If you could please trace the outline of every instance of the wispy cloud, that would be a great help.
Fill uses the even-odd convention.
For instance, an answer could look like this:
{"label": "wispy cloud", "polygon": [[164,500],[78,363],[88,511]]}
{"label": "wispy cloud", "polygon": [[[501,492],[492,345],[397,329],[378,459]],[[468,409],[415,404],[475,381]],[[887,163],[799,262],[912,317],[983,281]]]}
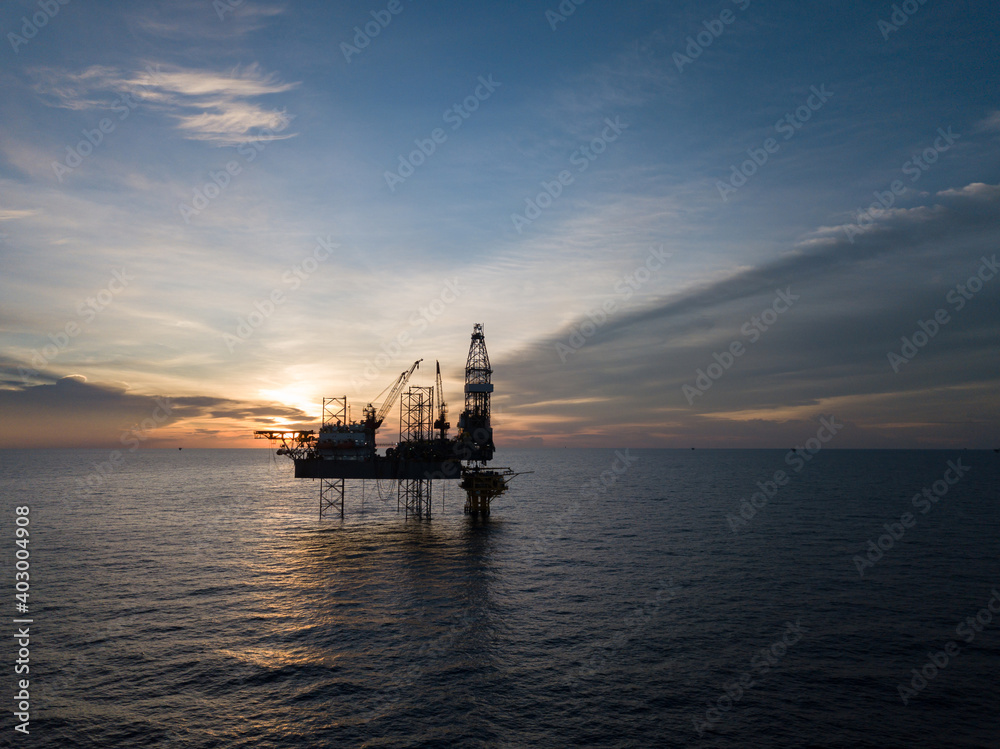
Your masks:
{"label": "wispy cloud", "polygon": [[982,132],[1000,132],[1000,110],[992,112],[987,118],[976,123],[976,130]]}
{"label": "wispy cloud", "polygon": [[72,72],[50,68],[35,68],[30,71],[34,82],[34,90],[47,105],[74,110],[84,110],[109,106],[122,90],[120,86],[120,74],[117,68],[95,65],[80,72]]}
{"label": "wispy cloud", "polygon": [[242,102],[227,102],[212,106],[210,110],[197,114],[176,116],[179,122],[178,126],[189,139],[207,141],[223,145],[238,144],[257,134],[257,139],[268,140],[291,138],[294,134],[281,132],[291,123],[292,117],[284,111],[268,110],[253,104]]}
{"label": "wispy cloud", "polygon": [[297,82],[285,83],[274,73],[265,73],[256,62],[224,72],[151,64],[142,71],[127,73],[111,67],[93,66],[80,72],[72,72],[51,68],[34,69],[34,91],[51,106],[75,110],[106,108],[128,95],[149,106],[160,109],[176,120],[178,128],[187,139],[205,141],[218,145],[234,145],[263,135],[269,139],[294,137],[292,133],[274,134],[285,129],[292,119],[285,111],[266,107],[251,101],[258,97],[286,92],[298,86]]}
{"label": "wispy cloud", "polygon": [[128,23],[136,31],[165,40],[176,41],[198,39],[222,40],[249,34],[266,26],[269,21],[285,12],[284,5],[236,0],[220,0],[216,3],[205,0],[162,0],[150,4],[138,3],[129,12]]}
{"label": "wispy cloud", "polygon": [[0,222],[13,220],[30,217],[41,213],[40,211],[28,209],[19,210],[9,209],[0,209]]}
{"label": "wispy cloud", "polygon": [[656,33],[635,42],[613,58],[596,64],[572,78],[566,87],[556,91],[553,95],[553,115],[561,119],[568,117],[577,117],[641,106],[653,99],[668,94],[676,77],[660,60],[651,59],[648,53],[649,45],[662,42],[662,35]]}

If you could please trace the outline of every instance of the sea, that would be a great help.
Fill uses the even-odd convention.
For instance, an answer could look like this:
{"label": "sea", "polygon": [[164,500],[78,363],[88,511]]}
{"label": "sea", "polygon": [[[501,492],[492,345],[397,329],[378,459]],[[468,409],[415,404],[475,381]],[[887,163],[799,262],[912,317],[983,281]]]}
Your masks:
{"label": "sea", "polygon": [[[290,460],[263,449],[138,450],[110,465],[108,449],[0,451],[3,711],[0,747],[263,747],[1000,747],[1000,455],[990,451],[719,450],[579,449],[499,450],[493,463],[519,472],[486,519],[466,516],[458,482],[434,482],[428,518],[405,514],[391,482],[348,482],[345,513],[320,514],[318,481],[294,479]],[[28,596],[17,600],[15,573],[27,570]]]}

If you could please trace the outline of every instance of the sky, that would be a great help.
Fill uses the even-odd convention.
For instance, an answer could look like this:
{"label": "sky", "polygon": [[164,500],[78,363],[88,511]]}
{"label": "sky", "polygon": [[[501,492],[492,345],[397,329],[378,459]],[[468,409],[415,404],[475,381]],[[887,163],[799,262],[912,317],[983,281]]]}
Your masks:
{"label": "sky", "polygon": [[[824,417],[840,425],[830,446],[844,448],[1000,448],[1000,267],[1000,77],[995,47],[1000,17],[987,2],[602,1],[592,0],[487,3],[386,0],[336,2],[7,0],[0,16],[0,447],[251,447],[253,429],[317,426],[323,396],[348,396],[355,416],[417,359],[424,360],[410,384],[430,385],[439,359],[454,423],[461,408],[463,373],[473,323],[483,323],[494,372],[494,425],[498,447],[790,447],[816,436]],[[390,416],[379,440],[390,444],[398,427]]]}

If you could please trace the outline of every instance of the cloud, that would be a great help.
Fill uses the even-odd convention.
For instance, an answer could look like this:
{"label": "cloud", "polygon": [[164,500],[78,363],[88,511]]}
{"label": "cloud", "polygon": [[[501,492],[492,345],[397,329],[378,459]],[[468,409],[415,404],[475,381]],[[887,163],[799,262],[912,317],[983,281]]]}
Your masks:
{"label": "cloud", "polygon": [[187,139],[205,141],[220,145],[235,145],[256,138],[272,139],[294,137],[288,132],[278,136],[293,119],[284,110],[270,109],[248,100],[289,91],[300,84],[281,82],[275,73],[264,73],[258,63],[237,66],[227,72],[194,69],[150,63],[145,70],[127,73],[111,67],[93,66],[77,73],[51,68],[33,69],[34,90],[48,105],[75,110],[108,108],[131,97],[147,106],[164,112],[177,121],[178,128]]}
{"label": "cloud", "polygon": [[38,210],[24,209],[20,210],[12,209],[0,209],[0,222],[20,219],[37,215],[42,212]]}
{"label": "cloud", "polygon": [[281,83],[275,73],[264,74],[257,62],[243,67],[237,66],[226,73],[161,65],[151,66],[125,81],[126,87],[135,87],[176,94],[189,99],[192,106],[207,107],[220,106],[239,97],[251,97],[284,92],[297,87],[299,83]]}
{"label": "cloud", "polygon": [[291,134],[279,135],[290,123],[292,118],[284,112],[263,109],[255,105],[237,102],[232,102],[227,105],[215,107],[216,111],[178,117],[179,123],[178,127],[186,133],[189,139],[210,141],[222,144],[236,144],[247,140],[250,133],[260,131],[259,140],[272,140],[288,138]]}
{"label": "cloud", "polygon": [[[118,93],[115,82],[120,76],[117,68],[95,65],[77,73],[50,68],[34,68],[30,72],[34,82],[33,89],[47,105],[74,110],[82,110],[109,106]],[[105,89],[110,90],[102,94]]]}
{"label": "cloud", "polygon": [[266,26],[269,21],[285,12],[285,6],[240,0],[165,0],[149,4],[140,4],[129,10],[129,20],[133,28],[145,34],[168,40],[224,40],[249,34]]}
{"label": "cloud", "polygon": [[975,129],[979,132],[1000,132],[1000,110],[992,112],[987,118],[976,123]]}
{"label": "cloud", "polygon": [[570,117],[579,117],[640,106],[671,91],[677,75],[667,69],[662,61],[653,61],[650,56],[650,46],[662,45],[664,39],[661,33],[655,32],[635,42],[609,60],[596,64],[568,81],[569,85],[552,95],[553,113],[561,122]]}
{"label": "cloud", "polygon": [[[644,321],[662,317],[677,317],[749,299],[769,292],[775,288],[850,266],[881,255],[911,252],[921,244],[933,243],[942,238],[953,237],[956,231],[965,231],[994,226],[1000,216],[1000,186],[991,186],[975,183],[958,190],[945,191],[939,195],[960,199],[951,208],[935,205],[885,211],[875,219],[876,225],[883,230],[883,236],[872,236],[850,243],[845,232],[832,245],[815,252],[793,252],[781,258],[740,272],[728,278],[682,293],[660,305],[637,311],[608,326],[607,332]],[[972,198],[986,198],[974,203]]]}
{"label": "cloud", "polygon": [[960,189],[951,189],[943,191],[937,193],[938,196],[951,198],[960,197],[977,198],[991,201],[1000,199],[1000,185],[990,185],[983,183],[973,183]]}
{"label": "cloud", "polygon": [[[942,193],[932,204],[891,212],[877,218],[879,229],[849,241],[846,235],[826,232],[827,244],[806,251],[800,246],[779,257],[733,271],[724,278],[687,287],[635,310],[620,308],[597,325],[585,316],[537,340],[502,362],[509,375],[497,394],[517,428],[543,436],[548,444],[605,444],[613,435],[632,445],[695,444],[700,436],[714,445],[779,446],[797,438],[791,424],[832,412],[859,425],[844,446],[890,446],[888,434],[897,434],[896,446],[959,444],[971,437],[985,443],[1000,421],[995,360],[996,306],[1000,281],[993,281],[959,313],[946,300],[947,292],[976,272],[984,255],[993,259],[1000,239],[1000,189],[975,184]],[[941,307],[948,307],[952,320],[900,375],[893,373],[886,355]],[[697,371],[717,361],[712,354],[727,351],[733,341],[741,341],[747,350],[703,396],[688,404],[680,388],[695,381]],[[771,305],[777,289],[788,290],[801,299],[751,346],[743,325]],[[556,345],[567,345],[575,330],[582,344],[561,361]],[[562,409],[548,402],[574,398],[571,423]]]}
{"label": "cloud", "polygon": [[226,420],[245,422],[250,420],[264,427],[294,421],[309,422],[311,418],[296,408],[274,404],[205,396],[158,396],[129,392],[125,383],[90,383],[81,375],[67,375],[47,384],[31,385],[16,384],[14,380],[15,361],[3,358],[0,362],[0,394],[0,413],[4,413],[4,432],[0,444],[2,448],[123,446],[130,435],[139,434],[142,442],[147,443],[172,427],[184,427],[183,434],[212,425],[233,428]]}

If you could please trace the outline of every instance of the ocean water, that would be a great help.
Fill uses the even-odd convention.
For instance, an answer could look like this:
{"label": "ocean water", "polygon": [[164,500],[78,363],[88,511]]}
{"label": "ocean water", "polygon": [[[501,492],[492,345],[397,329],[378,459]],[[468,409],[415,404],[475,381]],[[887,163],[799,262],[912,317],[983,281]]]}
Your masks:
{"label": "ocean water", "polygon": [[[434,485],[432,519],[404,518],[390,484],[349,484],[346,518],[319,519],[317,482],[292,478],[290,461],[261,450],[143,450],[131,455],[86,496],[73,496],[108,451],[0,451],[0,543],[6,611],[2,642],[5,705],[0,747],[1000,747],[1000,613],[1000,533],[1000,454],[976,451],[824,451],[791,466],[784,451],[574,450],[499,451],[495,463],[523,471],[486,521],[465,517],[457,483]],[[14,506],[30,506],[30,736],[14,733]],[[751,517],[734,520],[759,483],[765,486]],[[766,485],[780,469],[790,477],[785,485]]]}

